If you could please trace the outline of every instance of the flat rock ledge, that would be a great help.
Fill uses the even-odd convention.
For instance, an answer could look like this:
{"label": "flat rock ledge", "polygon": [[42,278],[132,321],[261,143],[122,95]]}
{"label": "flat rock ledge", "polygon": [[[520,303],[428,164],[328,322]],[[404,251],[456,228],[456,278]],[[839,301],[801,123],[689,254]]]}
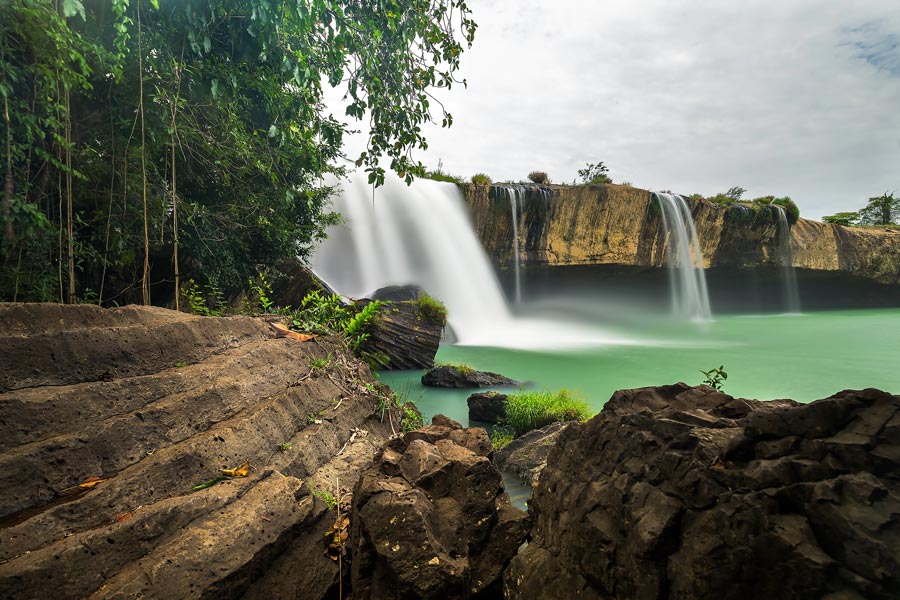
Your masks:
{"label": "flat rock ledge", "polygon": [[519,382],[499,374],[485,371],[478,371],[470,368],[453,365],[440,365],[426,371],[421,378],[421,384],[432,387],[459,388],[472,388],[498,386],[518,386]]}
{"label": "flat rock ledge", "polygon": [[737,399],[707,387],[679,385],[616,392],[601,413],[588,422],[567,427],[550,455],[529,504],[534,522],[531,542],[513,561],[504,578],[505,596],[513,599],[587,598],[600,599],[637,598],[756,599],[760,598],[886,600],[900,595],[900,397],[877,390],[847,391],[803,406],[788,400],[767,402]]}
{"label": "flat rock ledge", "polygon": [[524,484],[534,486],[537,482],[541,472],[546,465],[549,454],[555,446],[562,432],[568,427],[574,424],[573,420],[568,422],[556,422],[539,429],[530,431],[518,438],[514,439],[501,449],[495,452],[494,461],[499,469],[515,474]]}
{"label": "flat rock ledge", "polygon": [[[368,366],[349,355],[339,338],[320,337],[305,343],[273,336],[265,320],[245,317],[205,318],[158,308],[0,304],[0,489],[0,597],[9,599],[128,598],[322,598],[334,593],[339,577],[338,565],[325,555],[324,535],[337,516],[315,492],[349,490],[391,434],[390,418],[374,411],[379,403]],[[250,473],[195,491],[191,489],[248,460]],[[79,487],[92,476],[105,479],[93,487]]]}
{"label": "flat rock ledge", "polygon": [[353,598],[357,600],[414,598],[429,599],[500,598],[502,572],[527,535],[528,521],[526,514],[510,505],[500,474],[490,461],[491,445],[484,428],[464,429],[457,423],[438,414],[430,425],[391,440],[371,468],[365,471],[354,492],[351,532]]}

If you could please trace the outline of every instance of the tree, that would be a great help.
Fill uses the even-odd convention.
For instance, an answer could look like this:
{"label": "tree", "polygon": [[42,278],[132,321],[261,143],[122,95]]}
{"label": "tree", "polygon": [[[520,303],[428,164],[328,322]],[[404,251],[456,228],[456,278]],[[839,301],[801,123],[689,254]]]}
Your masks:
{"label": "tree", "polygon": [[599,163],[587,163],[584,169],[578,169],[578,174],[584,184],[599,184],[610,183],[612,182],[611,178],[607,175],[608,169],[601,160]]}
{"label": "tree", "polygon": [[730,188],[726,193],[725,191],[725,196],[736,201],[741,199],[741,198],[746,191],[745,189],[739,186],[735,186]]}
{"label": "tree", "polygon": [[860,217],[859,212],[840,212],[833,215],[825,216],[823,218],[824,222],[834,224],[845,226],[853,226],[857,225]]}
{"label": "tree", "polygon": [[244,285],[259,265],[274,265],[288,257],[306,254],[333,218],[327,209],[330,190],[321,183],[324,174],[340,172],[341,140],[349,127],[330,114],[323,103],[324,85],[344,89],[347,116],[366,120],[369,147],[356,159],[374,184],[383,182],[382,155],[408,182],[421,168],[412,153],[427,146],[420,125],[435,118],[448,127],[453,118],[432,95],[435,88],[451,88],[464,46],[471,43],[476,29],[465,0],[365,3],[346,0],[303,2],[288,0],[13,0],[0,2],[0,141],[5,147],[3,194],[0,215],[0,300],[50,300],[64,298],[64,270],[73,273],[79,297],[100,290],[103,301],[137,301],[145,284],[161,290],[152,297],[161,301],[174,294],[176,246],[180,275],[233,291]]}
{"label": "tree", "polygon": [[868,204],[864,208],[859,211],[859,220],[861,225],[887,225],[897,222],[900,217],[900,198],[894,198],[894,192],[885,192],[883,195],[870,198]]}

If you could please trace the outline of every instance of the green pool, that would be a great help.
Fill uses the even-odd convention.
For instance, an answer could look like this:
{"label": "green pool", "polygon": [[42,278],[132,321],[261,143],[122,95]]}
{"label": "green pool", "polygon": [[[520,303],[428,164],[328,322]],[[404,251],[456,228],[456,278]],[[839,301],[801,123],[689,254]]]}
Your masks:
{"label": "green pool", "polygon": [[[528,387],[554,389],[566,388],[577,391],[598,411],[615,390],[683,381],[690,384],[700,383],[704,376],[699,372],[723,365],[728,375],[723,391],[735,396],[763,399],[790,398],[804,402],[826,397],[842,389],[873,387],[900,394],[900,308],[806,313],[801,315],[719,315],[707,323],[678,323],[659,318],[633,319],[613,331],[631,341],[627,344],[569,350],[520,350],[504,348],[442,345],[437,357],[438,362],[466,363],[480,370],[495,371],[526,383]],[[472,390],[457,391],[426,388],[420,384],[421,371],[383,372],[382,380],[417,403],[427,419],[439,412],[468,424],[466,399]]]}

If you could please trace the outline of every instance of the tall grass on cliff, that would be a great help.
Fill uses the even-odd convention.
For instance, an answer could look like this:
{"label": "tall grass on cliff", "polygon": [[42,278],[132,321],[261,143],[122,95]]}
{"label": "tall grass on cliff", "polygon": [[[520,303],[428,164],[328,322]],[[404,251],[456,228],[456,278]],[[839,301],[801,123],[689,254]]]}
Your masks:
{"label": "tall grass on cliff", "polygon": [[557,392],[542,391],[538,392],[527,392],[509,395],[506,404],[506,416],[503,424],[513,430],[514,435],[518,437],[534,429],[540,428],[555,422],[580,421],[585,420],[591,416],[589,406],[584,400],[575,397],[571,391],[564,389]]}

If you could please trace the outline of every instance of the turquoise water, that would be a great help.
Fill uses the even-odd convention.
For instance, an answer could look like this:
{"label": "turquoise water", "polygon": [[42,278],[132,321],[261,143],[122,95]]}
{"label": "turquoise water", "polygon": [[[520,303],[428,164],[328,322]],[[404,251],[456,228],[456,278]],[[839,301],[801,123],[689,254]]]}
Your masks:
{"label": "turquoise water", "polygon": [[[595,410],[599,410],[615,390],[679,382],[698,384],[704,379],[700,371],[722,366],[728,375],[723,390],[733,396],[762,399],[790,398],[807,403],[845,389],[876,388],[900,394],[900,308],[807,313],[800,315],[724,315],[706,323],[675,323],[665,319],[636,319],[614,331],[630,340],[630,345],[612,345],[588,349],[531,351],[486,347],[441,346],[437,356],[437,362],[467,363],[477,369],[498,372],[523,382],[530,388],[555,390],[565,388],[578,392]],[[468,424],[466,399],[472,390],[447,390],[427,388],[420,384],[421,371],[383,372],[383,381],[418,404],[426,419],[440,412],[464,424]]]}

